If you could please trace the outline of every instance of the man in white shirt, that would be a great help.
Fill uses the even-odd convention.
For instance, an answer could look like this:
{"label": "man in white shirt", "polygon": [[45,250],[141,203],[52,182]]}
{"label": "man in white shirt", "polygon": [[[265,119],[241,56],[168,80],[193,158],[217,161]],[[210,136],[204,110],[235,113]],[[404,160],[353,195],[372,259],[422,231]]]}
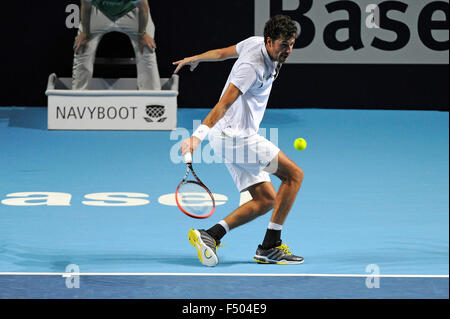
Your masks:
{"label": "man in white shirt", "polygon": [[[191,137],[181,142],[181,154],[192,153],[207,135],[215,154],[222,158],[240,192],[248,190],[253,199],[239,207],[224,219],[207,230],[190,229],[188,236],[191,244],[196,247],[200,261],[207,266],[215,266],[218,262],[217,251],[221,238],[229,231],[273,210],[272,216],[263,241],[257,248],[254,260],[260,263],[299,264],[303,262],[303,258],[290,253],[287,246],[281,241],[281,229],[294,202],[303,180],[303,171],[276,146],[257,133],[270,95],[273,82],[277,77],[281,67],[292,51],[297,32],[296,24],[288,16],[278,15],[271,18],[266,24],[264,30],[264,37],[251,37],[233,46],[210,51],[174,62],[177,66],[175,73],[185,65],[190,65],[192,70],[202,61],[219,61],[231,58],[238,58],[231,71],[220,99]],[[271,182],[269,172],[278,177],[282,182],[277,193]]]}

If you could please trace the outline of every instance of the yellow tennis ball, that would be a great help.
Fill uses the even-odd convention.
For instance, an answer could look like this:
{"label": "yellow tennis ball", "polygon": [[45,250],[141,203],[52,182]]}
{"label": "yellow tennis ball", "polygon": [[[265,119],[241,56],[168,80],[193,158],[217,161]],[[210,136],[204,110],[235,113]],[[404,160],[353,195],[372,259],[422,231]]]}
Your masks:
{"label": "yellow tennis ball", "polygon": [[298,151],[304,150],[307,146],[307,141],[306,143],[305,139],[301,138],[297,138],[294,142],[294,145],[295,149],[300,150]]}

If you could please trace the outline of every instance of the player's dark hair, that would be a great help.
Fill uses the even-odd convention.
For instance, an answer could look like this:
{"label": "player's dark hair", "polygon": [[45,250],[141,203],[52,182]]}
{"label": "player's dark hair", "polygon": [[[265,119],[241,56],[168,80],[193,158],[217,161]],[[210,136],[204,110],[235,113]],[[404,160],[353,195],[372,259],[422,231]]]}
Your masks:
{"label": "player's dark hair", "polygon": [[264,30],[264,38],[266,43],[269,36],[273,41],[281,38],[288,39],[292,37],[296,37],[298,30],[296,25],[289,16],[283,15],[275,15],[268,20],[265,25]]}

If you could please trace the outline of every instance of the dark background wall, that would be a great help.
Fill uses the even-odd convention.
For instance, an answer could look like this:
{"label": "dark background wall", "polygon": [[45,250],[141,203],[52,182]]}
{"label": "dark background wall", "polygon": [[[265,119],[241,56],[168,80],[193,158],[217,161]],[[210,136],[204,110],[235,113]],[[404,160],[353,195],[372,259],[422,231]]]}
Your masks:
{"label": "dark background wall", "polygon": [[[449,103],[448,90],[448,65],[409,64],[287,64],[283,69],[273,88],[269,103],[271,107],[292,107],[400,109],[427,109],[448,110]],[[77,30],[66,28],[67,5],[80,3],[75,0],[35,1],[25,0],[3,5],[1,28],[3,41],[1,50],[2,72],[2,87],[0,95],[0,106],[47,106],[45,91],[48,75],[54,72],[60,77],[71,77],[73,52],[72,47]],[[151,13],[156,26],[157,56],[161,77],[169,77],[174,70],[173,61],[211,49],[232,45],[254,34],[254,1],[248,0],[213,1],[209,0],[183,1],[150,1]],[[184,68],[180,73],[179,107],[212,107],[217,100],[234,61],[229,60],[218,63],[202,63],[193,73]],[[134,55],[127,37],[117,33],[112,33],[104,37],[96,54],[103,57],[129,57]],[[97,65],[93,75],[97,77],[136,77],[135,66],[107,66]]]}

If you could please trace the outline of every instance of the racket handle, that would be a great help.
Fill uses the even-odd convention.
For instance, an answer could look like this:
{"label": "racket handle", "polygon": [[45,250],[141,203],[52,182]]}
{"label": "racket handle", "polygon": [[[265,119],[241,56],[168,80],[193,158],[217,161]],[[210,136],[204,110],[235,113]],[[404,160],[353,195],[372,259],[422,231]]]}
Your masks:
{"label": "racket handle", "polygon": [[185,154],[184,157],[185,163],[192,163],[192,154],[189,152]]}

